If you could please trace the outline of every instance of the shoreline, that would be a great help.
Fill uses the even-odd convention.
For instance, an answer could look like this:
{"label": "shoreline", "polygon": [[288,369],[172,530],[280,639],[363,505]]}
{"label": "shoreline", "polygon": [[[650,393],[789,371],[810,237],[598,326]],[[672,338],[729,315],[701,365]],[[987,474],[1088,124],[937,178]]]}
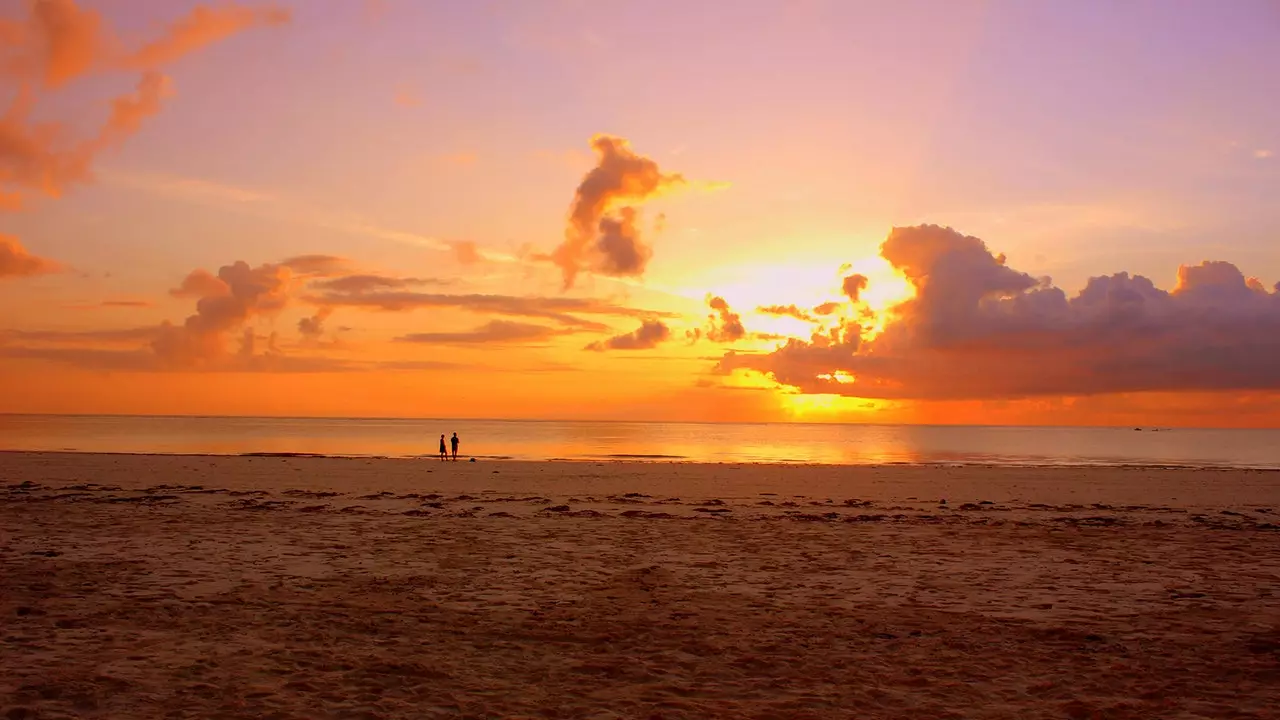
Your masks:
{"label": "shoreline", "polygon": [[[1140,461],[1074,462],[960,461],[905,461],[850,463],[829,463],[794,460],[772,461],[707,461],[676,456],[635,454],[619,454],[600,456],[534,458],[503,455],[459,455],[458,463],[498,463],[539,463],[577,465],[586,464],[706,466],[713,467],[777,467],[878,469],[885,468],[927,468],[1060,470],[1121,470],[1254,472],[1259,473],[1280,472],[1280,466],[1215,463],[1156,463]],[[84,456],[234,458],[327,459],[336,460],[369,460],[399,462],[422,461],[446,462],[431,454],[409,455],[355,454],[256,451],[225,453],[212,452],[114,451],[64,449],[56,450],[0,449],[0,459],[9,456]]]}

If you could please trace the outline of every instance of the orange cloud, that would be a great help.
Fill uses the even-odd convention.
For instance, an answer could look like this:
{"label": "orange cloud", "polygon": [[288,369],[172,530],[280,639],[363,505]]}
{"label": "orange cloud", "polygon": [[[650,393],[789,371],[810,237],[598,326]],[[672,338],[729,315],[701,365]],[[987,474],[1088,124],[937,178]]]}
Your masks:
{"label": "orange cloud", "polygon": [[141,69],[150,69],[171,63],[192,52],[246,30],[261,26],[278,26],[288,23],[292,18],[289,10],[272,6],[250,7],[232,4],[217,6],[198,5],[186,16],[171,24],[165,35],[126,55],[122,62],[123,66]]}
{"label": "orange cloud", "polygon": [[647,320],[634,332],[615,336],[606,340],[591,343],[584,349],[594,351],[651,349],[670,339],[671,331],[669,327],[659,320]]}
{"label": "orange cloud", "polygon": [[1174,290],[1162,291],[1146,278],[1122,273],[1092,278],[1080,293],[1071,298],[1050,283],[1010,268],[980,240],[940,226],[895,227],[881,247],[881,254],[915,287],[916,296],[890,309],[890,319],[880,334],[866,339],[857,324],[848,323],[827,335],[816,334],[810,342],[792,340],[772,353],[751,356],[730,353],[720,362],[720,370],[751,369],[804,392],[888,399],[993,399],[1170,391],[1275,391],[1280,384],[1280,285],[1270,290],[1226,261],[1180,267]]}
{"label": "orange cloud", "polygon": [[[243,262],[239,262],[220,268],[216,276],[202,270],[193,271],[172,294],[178,297],[197,297],[196,313],[188,317],[182,325],[162,324],[160,335],[152,342],[152,347],[162,364],[168,367],[199,367],[219,360],[226,354],[225,345],[228,333],[242,326],[254,316],[279,312],[287,303],[290,270],[282,265],[265,264],[254,268]],[[253,344],[252,339],[242,342],[241,354],[252,354]]]}
{"label": "orange cloud", "polygon": [[26,277],[56,272],[61,269],[59,265],[52,261],[30,254],[16,238],[0,234],[0,279],[8,277]]}
{"label": "orange cloud", "polygon": [[101,19],[97,12],[79,9],[73,0],[37,0],[31,4],[32,19],[43,41],[43,61],[40,73],[46,86],[57,87],[90,69],[101,49],[100,45]]}
{"label": "orange cloud", "polygon": [[455,257],[460,264],[467,265],[476,264],[484,260],[477,247],[476,243],[469,241],[458,241],[450,244],[455,253]]}
{"label": "orange cloud", "polygon": [[[271,8],[255,9],[229,4],[213,8],[198,5],[187,17],[173,24],[166,35],[136,51],[127,53],[96,11],[81,9],[75,0],[30,0],[25,18],[0,18],[0,73],[21,82],[11,104],[0,118],[0,210],[14,211],[22,209],[29,191],[58,199],[72,183],[89,181],[92,162],[99,152],[118,145],[138,130],[144,120],[160,112],[162,100],[171,94],[169,79],[154,69],[215,41],[257,24],[279,24],[289,20],[288,12]],[[33,122],[29,119],[40,97],[34,88],[56,89],[95,70],[144,68],[134,92],[113,99],[107,120],[93,137],[77,141],[68,138],[65,126],[54,121]],[[0,247],[1,275],[31,274],[49,271],[52,265],[27,254],[10,238]]]}
{"label": "orange cloud", "polygon": [[598,156],[597,165],[583,178],[575,193],[564,241],[547,258],[559,266],[563,274],[565,290],[572,287],[578,274],[584,270],[615,277],[642,276],[653,250],[644,243],[636,226],[637,213],[634,207],[622,204],[641,202],[686,181],[680,174],[663,174],[654,161],[634,153],[625,139],[599,134],[590,141]]}

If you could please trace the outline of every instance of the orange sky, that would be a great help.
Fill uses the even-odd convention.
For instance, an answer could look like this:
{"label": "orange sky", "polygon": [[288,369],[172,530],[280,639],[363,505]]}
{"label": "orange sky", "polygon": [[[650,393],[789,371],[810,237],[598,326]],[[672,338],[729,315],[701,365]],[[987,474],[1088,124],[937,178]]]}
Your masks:
{"label": "orange sky", "polygon": [[[0,79],[6,91],[0,123],[0,412],[472,417],[1280,427],[1280,212],[1277,208],[1280,102],[1257,92],[1280,60],[1264,27],[1278,19],[1265,1],[1222,8],[916,1],[901,3],[752,0],[727,13],[663,0],[642,13],[624,3],[402,2],[213,3],[112,0],[0,2]],[[911,36],[919,51],[903,54],[899,36]]]}

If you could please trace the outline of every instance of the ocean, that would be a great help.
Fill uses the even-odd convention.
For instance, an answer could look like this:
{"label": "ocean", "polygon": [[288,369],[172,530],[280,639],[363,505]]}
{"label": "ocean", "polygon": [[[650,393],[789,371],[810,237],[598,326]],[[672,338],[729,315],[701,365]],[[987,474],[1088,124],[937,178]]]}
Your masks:
{"label": "ocean", "polygon": [[804,424],[732,424],[444,419],[379,419],[0,415],[0,450],[206,454],[286,453],[333,455],[411,457],[436,455],[440,435],[460,435],[460,456],[468,458],[858,464],[1159,465],[1259,468],[1280,468],[1280,430],[879,425]]}

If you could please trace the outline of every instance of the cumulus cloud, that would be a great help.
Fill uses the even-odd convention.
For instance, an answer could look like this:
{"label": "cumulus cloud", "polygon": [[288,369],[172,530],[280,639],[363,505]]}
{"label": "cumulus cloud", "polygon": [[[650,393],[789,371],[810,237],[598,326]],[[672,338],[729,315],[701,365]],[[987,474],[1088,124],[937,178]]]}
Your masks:
{"label": "cumulus cloud", "polygon": [[770,315],[790,317],[807,322],[811,322],[815,319],[808,313],[794,304],[788,305],[778,305],[762,306],[757,308],[757,312],[764,314]]}
{"label": "cumulus cloud", "polygon": [[840,302],[834,301],[830,301],[818,305],[813,308],[813,314],[820,316],[827,316],[835,314],[841,309],[842,305]]}
{"label": "cumulus cloud", "polygon": [[586,346],[586,350],[598,351],[613,350],[628,350],[651,349],[671,338],[671,331],[669,327],[659,320],[644,321],[638,329],[632,332],[618,335],[603,341],[594,342]]}
{"label": "cumulus cloud", "polygon": [[575,193],[563,242],[547,258],[559,266],[563,274],[565,290],[572,287],[578,274],[584,270],[615,277],[639,276],[643,274],[653,250],[642,240],[637,224],[637,211],[630,203],[639,203],[685,181],[680,174],[664,174],[653,160],[636,154],[625,139],[606,135],[596,135],[590,142],[598,157],[597,165],[582,179]]}
{"label": "cumulus cloud", "polygon": [[60,266],[55,262],[30,254],[16,238],[0,234],[0,279],[12,277],[26,277],[56,272],[60,270]]}
{"label": "cumulus cloud", "polygon": [[997,399],[1055,395],[1076,396],[1153,391],[1280,390],[1280,288],[1269,289],[1225,261],[1180,267],[1173,290],[1161,290],[1149,279],[1124,273],[1095,277],[1073,298],[1049,282],[1008,267],[1003,255],[993,254],[981,240],[937,225],[895,228],[881,247],[881,253],[915,288],[915,296],[893,308],[882,333],[866,338],[854,324],[835,336],[816,334],[811,341],[792,340],[772,353],[750,356],[728,353],[720,364],[720,370],[753,369],[800,390],[872,398],[939,399]]}
{"label": "cumulus cloud", "polygon": [[705,333],[705,337],[713,342],[732,343],[742,339],[747,334],[739,314],[732,311],[728,304],[721,296],[709,296],[707,300],[708,306],[715,312],[709,316],[709,325]]}
{"label": "cumulus cloud", "polygon": [[151,344],[162,365],[173,367],[196,367],[217,361],[225,356],[227,335],[256,316],[278,312],[287,303],[290,269],[281,265],[267,263],[254,268],[241,260],[219,269],[216,276],[201,269],[190,273],[172,293],[177,297],[197,298],[196,313],[190,316],[181,325],[163,324],[159,335]]}

